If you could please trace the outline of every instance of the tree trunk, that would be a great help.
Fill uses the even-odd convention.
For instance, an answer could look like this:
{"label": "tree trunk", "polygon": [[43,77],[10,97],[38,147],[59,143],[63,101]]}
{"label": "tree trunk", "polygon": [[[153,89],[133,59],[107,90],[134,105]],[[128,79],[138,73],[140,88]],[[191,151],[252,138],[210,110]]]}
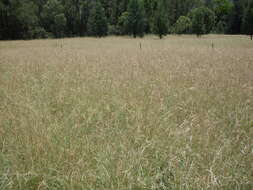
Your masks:
{"label": "tree trunk", "polygon": [[162,39],[162,35],[160,34],[159,33],[159,38]]}
{"label": "tree trunk", "polygon": [[252,41],[253,35],[253,34],[249,35],[252,37],[250,37]]}

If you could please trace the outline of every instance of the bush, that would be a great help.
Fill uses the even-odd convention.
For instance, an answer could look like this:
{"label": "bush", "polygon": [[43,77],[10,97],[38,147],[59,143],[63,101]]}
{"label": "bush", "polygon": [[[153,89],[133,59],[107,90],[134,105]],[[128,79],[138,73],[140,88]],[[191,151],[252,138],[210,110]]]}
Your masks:
{"label": "bush", "polygon": [[119,18],[118,21],[118,26],[121,36],[122,34],[126,34],[128,33],[127,31],[128,19],[129,13],[127,12],[123,12]]}
{"label": "bush", "polygon": [[54,27],[54,33],[57,38],[59,38],[64,37],[65,29],[67,21],[65,16],[62,12],[61,14],[56,15],[54,19],[55,24]]}
{"label": "bush", "polygon": [[214,32],[218,34],[224,34],[225,33],[227,29],[227,25],[226,22],[222,21],[219,21],[216,25],[215,29],[214,27]]}
{"label": "bush", "polygon": [[108,25],[108,35],[120,35],[121,33],[119,26],[112,25]]}
{"label": "bush", "polygon": [[199,7],[201,8],[196,8],[191,11],[189,15],[192,21],[192,32],[196,34],[197,36],[201,36],[201,35],[210,33],[213,28],[215,21],[215,15],[213,11],[206,7]]}
{"label": "bush", "polygon": [[191,30],[192,23],[190,18],[185,16],[180,16],[176,23],[175,24],[173,30],[173,32],[177,34],[190,33],[190,28]]}
{"label": "bush", "polygon": [[34,39],[38,39],[36,38],[40,39],[44,39],[53,37],[52,34],[51,34],[47,32],[46,31],[44,28],[41,27],[37,27],[32,31],[32,35]]}

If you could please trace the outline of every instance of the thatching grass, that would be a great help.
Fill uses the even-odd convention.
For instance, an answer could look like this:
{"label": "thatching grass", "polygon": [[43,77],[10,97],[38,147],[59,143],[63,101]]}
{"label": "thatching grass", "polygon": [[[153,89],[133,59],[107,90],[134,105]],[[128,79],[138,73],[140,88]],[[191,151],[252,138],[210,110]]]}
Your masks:
{"label": "thatching grass", "polygon": [[140,190],[191,189],[250,189],[253,180],[253,43],[245,36],[220,36],[210,35],[199,39],[193,36],[170,36],[163,40],[159,40],[152,36],[141,39],[134,39],[118,37],[110,37],[102,39],[82,38],[55,40],[13,41],[0,42],[0,188],[5,190],[66,189]]}

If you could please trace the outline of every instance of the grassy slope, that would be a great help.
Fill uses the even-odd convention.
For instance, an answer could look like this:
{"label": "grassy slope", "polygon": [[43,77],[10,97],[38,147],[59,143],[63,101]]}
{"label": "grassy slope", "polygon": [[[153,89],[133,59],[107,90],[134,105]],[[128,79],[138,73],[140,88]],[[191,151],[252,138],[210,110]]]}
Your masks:
{"label": "grassy slope", "polygon": [[[243,184],[249,184],[253,179],[253,58],[253,43],[245,36],[215,36],[211,35],[200,39],[190,36],[170,36],[163,40],[158,40],[152,36],[137,40],[126,38],[109,37],[104,39],[80,38],[73,39],[0,42],[0,189],[9,190],[22,189],[94,189],[123,190],[132,189],[136,190],[147,189],[157,190],[174,189],[214,189],[223,186],[241,189]],[[142,50],[138,47],[142,43]]]}

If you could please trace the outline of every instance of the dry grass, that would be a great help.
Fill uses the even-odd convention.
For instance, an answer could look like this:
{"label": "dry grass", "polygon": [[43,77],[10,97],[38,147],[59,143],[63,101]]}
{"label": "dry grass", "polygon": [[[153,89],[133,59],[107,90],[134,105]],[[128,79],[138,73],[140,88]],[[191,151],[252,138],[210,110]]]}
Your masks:
{"label": "dry grass", "polygon": [[[7,190],[64,189],[68,190],[81,189],[125,190],[208,189],[250,189],[253,179],[253,43],[245,36],[220,36],[210,35],[200,39],[190,36],[170,36],[163,40],[159,40],[152,36],[137,40],[119,37],[110,37],[102,39],[83,38],[55,40],[15,41],[0,42],[0,189]],[[214,49],[210,46],[214,42]],[[138,47],[142,43],[142,50]]]}

